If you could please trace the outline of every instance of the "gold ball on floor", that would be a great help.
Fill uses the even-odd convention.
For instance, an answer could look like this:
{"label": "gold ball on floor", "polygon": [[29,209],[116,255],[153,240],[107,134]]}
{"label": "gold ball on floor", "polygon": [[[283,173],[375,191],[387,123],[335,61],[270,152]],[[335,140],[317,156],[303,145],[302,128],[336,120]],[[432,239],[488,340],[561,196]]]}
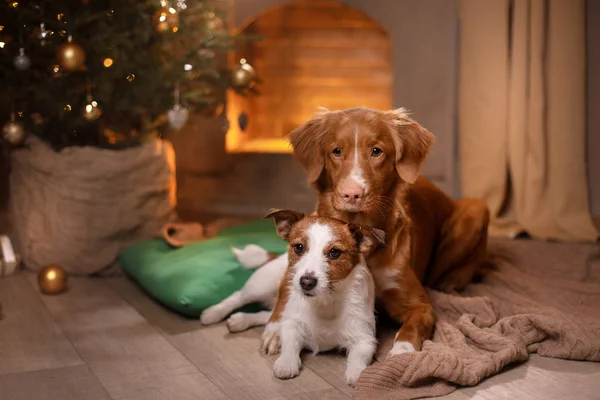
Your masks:
{"label": "gold ball on floor", "polygon": [[41,292],[45,294],[57,294],[66,290],[68,286],[68,275],[65,269],[57,265],[49,265],[42,268],[38,273],[37,279]]}

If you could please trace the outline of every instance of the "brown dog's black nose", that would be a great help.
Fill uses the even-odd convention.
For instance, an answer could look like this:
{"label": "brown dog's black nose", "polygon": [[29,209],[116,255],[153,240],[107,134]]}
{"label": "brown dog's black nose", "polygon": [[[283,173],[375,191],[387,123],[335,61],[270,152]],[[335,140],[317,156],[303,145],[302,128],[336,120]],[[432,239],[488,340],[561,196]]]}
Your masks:
{"label": "brown dog's black nose", "polygon": [[317,278],[313,275],[303,275],[300,279],[300,285],[303,290],[308,291],[312,290],[317,284]]}

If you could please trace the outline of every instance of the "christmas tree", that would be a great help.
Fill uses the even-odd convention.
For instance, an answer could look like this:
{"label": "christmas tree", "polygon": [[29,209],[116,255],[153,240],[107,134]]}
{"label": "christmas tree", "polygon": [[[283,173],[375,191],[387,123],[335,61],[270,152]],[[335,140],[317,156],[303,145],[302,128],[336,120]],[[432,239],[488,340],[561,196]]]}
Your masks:
{"label": "christmas tree", "polygon": [[188,113],[202,111],[211,115],[222,110],[226,88],[232,88],[244,95],[251,91],[255,73],[248,64],[240,64],[232,71],[225,68],[225,56],[243,41],[255,39],[229,35],[225,27],[224,13],[203,0],[39,0],[35,1],[13,0],[0,0],[0,97],[0,123],[4,139],[16,145],[22,140],[22,131],[31,132],[43,139],[56,149],[76,145],[121,148],[135,145],[168,129],[178,129],[185,123]]}

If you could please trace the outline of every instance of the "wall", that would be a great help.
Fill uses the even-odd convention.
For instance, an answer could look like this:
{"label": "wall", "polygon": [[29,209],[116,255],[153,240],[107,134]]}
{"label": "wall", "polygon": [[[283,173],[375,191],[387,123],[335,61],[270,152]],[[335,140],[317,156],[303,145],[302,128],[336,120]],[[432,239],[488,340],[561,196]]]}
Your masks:
{"label": "wall", "polygon": [[600,221],[600,0],[587,0],[587,83],[588,87],[587,100],[587,129],[588,141],[587,145],[588,177],[590,185],[590,205],[592,214]]}
{"label": "wall", "polygon": [[[406,107],[412,112],[412,116],[437,136],[436,145],[424,167],[423,173],[450,194],[454,196],[455,178],[455,135],[457,56],[457,0],[344,0],[340,2],[362,11],[380,23],[389,35],[392,43],[392,69],[393,73],[392,102],[394,107]],[[185,169],[193,166],[194,158],[200,159],[213,152],[212,147],[204,147],[203,153],[185,157],[178,152],[178,172],[180,184],[180,208],[185,211],[215,215],[261,215],[270,208],[283,206],[301,209],[312,207],[314,195],[304,184],[303,174],[298,169],[294,169],[290,155],[265,154],[223,154],[215,165],[205,170],[189,172]],[[244,27],[257,15],[270,8],[288,2],[284,0],[233,0],[233,24],[237,27]],[[206,126],[197,125],[190,128],[196,137],[202,135],[202,140],[220,145],[223,133],[210,131]],[[179,148],[187,148],[185,134],[181,134]]]}

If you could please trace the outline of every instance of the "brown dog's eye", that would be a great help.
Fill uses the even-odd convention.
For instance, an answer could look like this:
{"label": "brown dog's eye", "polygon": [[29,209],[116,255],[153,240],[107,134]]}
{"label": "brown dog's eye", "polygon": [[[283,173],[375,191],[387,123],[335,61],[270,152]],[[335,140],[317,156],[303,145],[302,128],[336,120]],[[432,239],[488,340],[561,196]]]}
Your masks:
{"label": "brown dog's eye", "polygon": [[294,251],[297,255],[302,255],[304,251],[304,246],[301,244],[296,244],[292,246]]}
{"label": "brown dog's eye", "polygon": [[340,257],[342,252],[338,249],[336,248],[332,248],[329,253],[329,258],[334,260]]}
{"label": "brown dog's eye", "polygon": [[378,148],[379,147],[374,147],[372,150],[372,156],[374,157],[378,157],[383,153],[382,149]]}
{"label": "brown dog's eye", "polygon": [[338,147],[337,147],[333,149],[332,153],[337,157],[341,156],[342,152],[340,148]]}

